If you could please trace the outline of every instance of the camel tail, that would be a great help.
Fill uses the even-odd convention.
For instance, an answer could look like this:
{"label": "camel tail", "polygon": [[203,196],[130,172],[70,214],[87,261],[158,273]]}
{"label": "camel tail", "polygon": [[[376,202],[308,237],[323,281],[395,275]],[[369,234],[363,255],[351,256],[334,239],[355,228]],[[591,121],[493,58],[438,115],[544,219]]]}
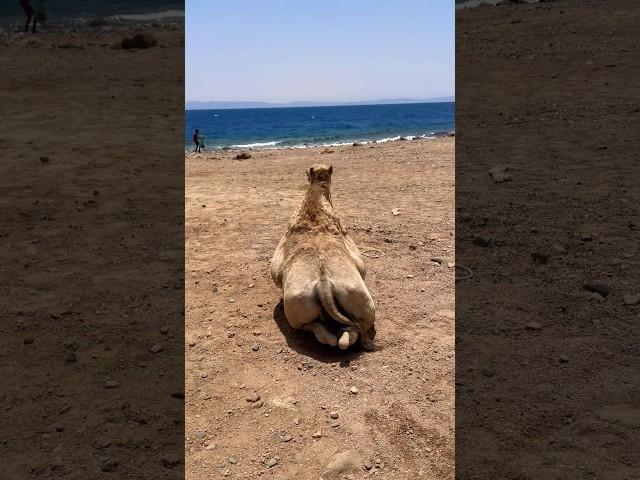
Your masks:
{"label": "camel tail", "polygon": [[316,287],[318,296],[322,305],[325,310],[333,319],[342,324],[352,326],[353,322],[339,311],[336,305],[333,294],[333,287],[331,281],[327,277],[323,268],[321,266],[320,279]]}

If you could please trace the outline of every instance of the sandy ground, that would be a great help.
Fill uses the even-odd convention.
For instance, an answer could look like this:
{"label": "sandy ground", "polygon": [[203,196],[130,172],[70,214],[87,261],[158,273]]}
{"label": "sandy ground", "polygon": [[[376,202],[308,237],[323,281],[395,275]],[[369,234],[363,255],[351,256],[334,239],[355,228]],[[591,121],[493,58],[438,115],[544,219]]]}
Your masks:
{"label": "sandy ground", "polygon": [[[639,356],[640,266],[638,245],[639,197],[640,65],[638,61],[638,2],[631,0],[567,0],[537,4],[476,8],[456,11],[457,146],[456,153],[456,260],[475,269],[474,279],[456,282],[456,380],[458,387],[456,410],[456,472],[461,478],[488,479],[629,479],[638,478],[640,407]],[[488,172],[499,164],[508,168],[512,180],[495,184]],[[604,296],[587,290],[584,286],[598,282],[608,286]]]}
{"label": "sandy ground", "polygon": [[[321,478],[452,479],[454,431],[454,249],[454,139],[444,139],[409,141],[375,145],[336,147],[333,153],[321,154],[321,148],[253,151],[250,160],[234,160],[235,151],[186,155],[186,466],[188,479],[233,478],[317,479]],[[381,249],[383,257],[368,259],[367,283],[377,305],[377,352],[356,352],[343,353],[320,345],[308,333],[290,330],[283,315],[280,291],[272,284],[268,271],[269,260],[306,186],[305,170],[313,163],[333,164],[332,198],[335,207],[359,247]],[[333,474],[324,473],[332,455],[349,450],[357,461],[353,469]],[[256,392],[261,398],[255,405],[245,399]],[[278,463],[273,467],[265,464],[274,457]],[[400,216],[390,214],[393,208],[400,208]],[[440,256],[442,265],[430,260]],[[349,393],[353,385],[359,393]]]}
{"label": "sandy ground", "polygon": [[[158,28],[145,30],[156,35],[160,44],[148,50],[116,50],[109,47],[131,32],[41,33],[34,35],[0,35],[0,102],[3,120],[0,135],[0,212],[0,260],[2,276],[0,287],[0,403],[2,407],[0,442],[0,479],[47,478],[180,478],[183,441],[182,426],[183,379],[182,284],[183,148],[183,31]],[[150,348],[159,342],[165,349],[151,354]]]}

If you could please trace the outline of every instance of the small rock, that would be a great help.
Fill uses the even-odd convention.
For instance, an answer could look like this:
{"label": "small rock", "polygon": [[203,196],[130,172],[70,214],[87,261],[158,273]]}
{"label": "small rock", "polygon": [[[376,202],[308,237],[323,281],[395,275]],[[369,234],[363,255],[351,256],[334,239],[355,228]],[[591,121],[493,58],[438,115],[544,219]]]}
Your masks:
{"label": "small rock", "polygon": [[201,378],[206,379],[208,377],[208,373],[207,372],[203,372],[201,375]]}
{"label": "small rock", "polygon": [[235,157],[236,160],[240,160],[247,159],[251,158],[251,154],[247,152],[244,152],[237,154]]}
{"label": "small rock", "polygon": [[393,216],[397,216],[401,215],[400,209],[396,208],[394,208],[391,212]]}
{"label": "small rock", "polygon": [[408,274],[407,273],[406,278],[414,278],[414,275],[410,274]]}
{"label": "small rock", "polygon": [[261,399],[256,402],[251,404],[251,407],[256,409],[260,408],[264,405],[264,401]]}
{"label": "small rock", "polygon": [[358,146],[362,146],[363,144],[359,142],[353,142],[352,146],[356,147]]}
{"label": "small rock", "polygon": [[353,450],[349,450],[347,451],[334,454],[329,460],[325,467],[327,473],[332,474],[347,472],[359,469],[363,462],[359,454]]}
{"label": "small rock", "polygon": [[169,328],[165,326],[166,327],[161,327],[160,330],[161,333],[166,335],[167,333],[168,335]]}
{"label": "small rock", "polygon": [[194,347],[196,344],[196,342],[194,341],[189,341],[188,343],[189,347]]}
{"label": "small rock", "polygon": [[162,457],[162,463],[166,468],[172,468],[180,464],[181,463],[181,459],[179,456],[175,455],[168,454]]}
{"label": "small rock", "polygon": [[247,402],[254,403],[260,400],[261,397],[260,396],[257,392],[254,392],[250,394],[245,398]]}
{"label": "small rock", "polygon": [[584,289],[590,292],[594,292],[598,293],[604,297],[607,297],[610,291],[610,287],[603,283],[599,283],[595,282],[597,283],[591,283],[583,285]]}
{"label": "small rock", "polygon": [[627,305],[636,305],[640,303],[640,295],[632,294],[625,294],[623,297],[624,304]]}
{"label": "small rock", "polygon": [[496,166],[489,170],[489,174],[493,179],[495,183],[501,183],[512,180],[513,176],[508,172],[508,168],[504,166]]}
{"label": "small rock", "polygon": [[229,457],[228,462],[233,465],[236,465],[237,463],[237,459],[234,457]]}
{"label": "small rock", "polygon": [[568,363],[569,361],[569,359],[567,355],[562,354],[562,355],[559,356],[559,359],[560,363]]}
{"label": "small rock", "polygon": [[339,417],[339,413],[336,411],[331,411],[330,414],[330,418],[334,419],[338,419]]}
{"label": "small rock", "polygon": [[272,457],[265,462],[265,466],[266,464],[267,468],[271,468],[275,466],[278,462],[278,461],[279,460],[274,457]]}
{"label": "small rock", "polygon": [[155,354],[156,353],[162,352],[164,349],[163,345],[159,343],[154,345],[149,349],[150,352]]}
{"label": "small rock", "polygon": [[373,464],[371,461],[367,460],[363,462],[363,468],[366,470],[370,470],[373,468]]}
{"label": "small rock", "polygon": [[237,301],[233,298],[229,298],[228,302],[232,304],[236,302]]}
{"label": "small rock", "polygon": [[444,260],[440,257],[431,257],[431,261],[440,264],[442,264]]}
{"label": "small rock", "polygon": [[350,393],[353,394],[358,394],[358,389],[354,386],[353,385],[350,389]]}
{"label": "small rock", "polygon": [[251,349],[256,352],[259,351],[260,347],[260,345],[256,343],[252,345]]}
{"label": "small rock", "polygon": [[103,459],[100,464],[100,470],[104,472],[114,472],[119,464],[118,463],[117,461],[110,459]]}
{"label": "small rock", "polygon": [[322,436],[322,431],[321,429],[312,434],[312,438],[321,438]]}
{"label": "small rock", "polygon": [[45,156],[40,156],[39,158],[41,163],[49,163],[50,160],[49,157]]}
{"label": "small rock", "polygon": [[285,443],[289,442],[294,438],[290,435],[288,434],[286,434],[281,437],[282,442],[286,442]]}
{"label": "small rock", "polygon": [[125,50],[132,49],[143,49],[150,48],[158,44],[158,40],[154,35],[148,34],[137,34],[130,38],[124,38],[121,43],[121,48]]}
{"label": "small rock", "polygon": [[537,265],[542,265],[547,264],[548,260],[548,255],[547,255],[540,253],[531,253],[531,258],[534,264]]}
{"label": "small rock", "polygon": [[75,352],[68,352],[65,357],[65,361],[69,363],[73,363],[77,361],[77,357]]}
{"label": "small rock", "polygon": [[32,344],[34,342],[34,338],[32,337],[26,337],[23,339],[23,343],[26,345]]}
{"label": "small rock", "polygon": [[113,380],[109,380],[105,382],[105,387],[109,389],[117,388],[119,386],[119,382]]}
{"label": "small rock", "polygon": [[485,238],[481,236],[477,236],[473,239],[472,243],[477,246],[483,247],[487,247],[491,244],[491,239]]}
{"label": "small rock", "polygon": [[206,436],[206,432],[202,431],[196,431],[194,435],[195,435],[196,438],[200,439],[204,439]]}
{"label": "small rock", "polygon": [[413,245],[409,245],[409,249],[412,251],[415,251],[417,248],[417,246]]}
{"label": "small rock", "polygon": [[540,330],[542,329],[542,325],[541,323],[536,321],[533,321],[526,324],[526,329],[531,330]]}

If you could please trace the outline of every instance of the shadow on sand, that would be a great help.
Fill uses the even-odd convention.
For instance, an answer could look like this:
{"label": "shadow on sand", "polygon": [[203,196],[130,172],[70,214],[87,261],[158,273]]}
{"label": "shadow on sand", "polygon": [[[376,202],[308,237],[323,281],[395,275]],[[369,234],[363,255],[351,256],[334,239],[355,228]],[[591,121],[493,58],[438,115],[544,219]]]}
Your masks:
{"label": "shadow on sand", "polygon": [[348,367],[351,361],[357,359],[364,352],[359,343],[346,351],[341,351],[336,347],[332,347],[319,343],[312,333],[300,330],[294,329],[290,326],[285,316],[284,311],[283,300],[281,299],[274,309],[273,314],[274,321],[282,333],[286,340],[288,347],[300,354],[307,356],[322,363],[330,363],[339,362],[341,367]]}

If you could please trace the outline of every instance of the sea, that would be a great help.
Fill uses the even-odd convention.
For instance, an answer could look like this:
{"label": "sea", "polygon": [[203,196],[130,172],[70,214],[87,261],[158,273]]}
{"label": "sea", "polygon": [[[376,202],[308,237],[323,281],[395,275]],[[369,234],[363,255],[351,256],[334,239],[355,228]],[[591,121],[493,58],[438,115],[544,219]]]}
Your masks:
{"label": "sea", "polygon": [[[168,0],[67,0],[49,0],[44,2],[47,20],[41,27],[43,31],[64,29],[73,30],[81,30],[89,26],[90,22],[100,19],[104,25],[132,24],[149,22],[184,21],[184,1]],[[0,0],[0,31],[10,32],[22,30],[26,18],[18,0]]]}
{"label": "sea", "polygon": [[204,137],[205,149],[288,148],[303,148],[315,146],[335,146],[355,143],[385,142],[418,137],[437,137],[455,131],[455,102],[440,102],[433,103],[389,104],[336,106],[187,110],[185,114],[185,151],[194,149],[192,138],[195,128]]}

